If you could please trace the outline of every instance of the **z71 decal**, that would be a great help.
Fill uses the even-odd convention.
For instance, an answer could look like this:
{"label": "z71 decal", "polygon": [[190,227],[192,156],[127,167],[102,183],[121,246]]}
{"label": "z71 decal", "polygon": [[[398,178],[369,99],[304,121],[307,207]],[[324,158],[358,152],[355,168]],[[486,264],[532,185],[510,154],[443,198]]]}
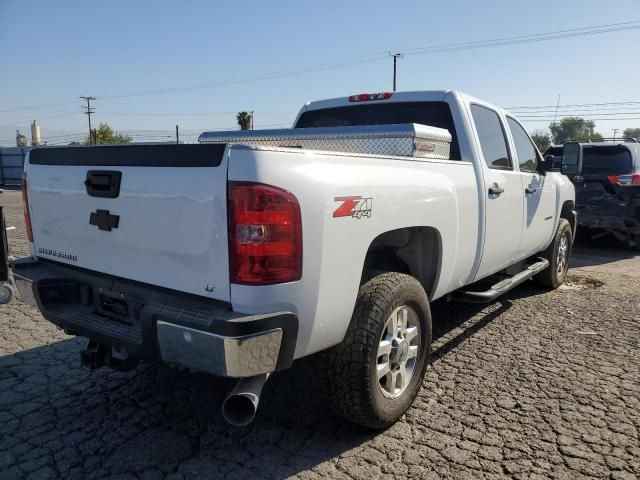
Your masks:
{"label": "z71 decal", "polygon": [[363,217],[367,217],[370,218],[372,213],[372,198],[364,198],[360,196],[349,196],[347,197],[336,197],[333,199],[337,202],[341,202],[341,204],[333,213],[333,217],[350,217],[359,219]]}

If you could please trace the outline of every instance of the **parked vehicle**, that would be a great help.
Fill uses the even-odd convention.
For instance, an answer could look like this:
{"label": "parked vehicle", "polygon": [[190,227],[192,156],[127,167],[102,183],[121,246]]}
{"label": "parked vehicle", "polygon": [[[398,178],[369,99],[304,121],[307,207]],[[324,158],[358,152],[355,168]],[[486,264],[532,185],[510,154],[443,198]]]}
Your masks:
{"label": "parked vehicle", "polygon": [[[429,302],[442,297],[484,303],[531,278],[550,288],[557,288],[566,278],[576,221],[573,184],[544,160],[515,116],[488,103],[451,90],[358,95],[309,103],[302,108],[292,129],[270,132],[241,132],[222,141],[224,134],[204,133],[198,145],[140,145],[33,149],[26,162],[24,183],[26,224],[34,255],[11,263],[21,298],[38,306],[45,318],[72,334],[90,338],[81,360],[86,367],[130,368],[136,359],[155,360],[241,380],[222,406],[225,418],[237,426],[249,423],[254,417],[263,384],[270,373],[290,367],[293,360],[320,352],[326,394],[337,412],[353,422],[382,429],[399,419],[415,399],[430,359],[432,322]],[[493,285],[478,291],[478,281],[500,274]]]}
{"label": "parked vehicle", "polygon": [[[578,213],[578,224],[593,238],[609,234],[631,247],[637,247],[640,242],[640,144],[634,139],[592,143],[569,143],[572,153],[578,156],[576,170],[569,177],[576,187],[576,209]],[[555,166],[562,157],[562,147],[552,146],[545,153],[545,158],[549,155],[553,156]]]}

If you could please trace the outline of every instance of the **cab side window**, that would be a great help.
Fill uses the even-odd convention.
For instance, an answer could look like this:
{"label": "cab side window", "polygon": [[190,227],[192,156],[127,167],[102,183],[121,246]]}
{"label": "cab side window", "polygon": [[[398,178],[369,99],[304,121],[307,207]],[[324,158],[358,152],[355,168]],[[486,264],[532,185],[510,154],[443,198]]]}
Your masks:
{"label": "cab side window", "polygon": [[512,166],[508,150],[504,131],[498,115],[495,111],[479,105],[471,104],[471,111],[474,123],[478,134],[482,152],[485,161],[489,168],[511,170]]}
{"label": "cab side window", "polygon": [[507,122],[513,138],[520,171],[527,172],[537,172],[537,165],[538,155],[535,147],[524,129],[518,122],[507,116]]}

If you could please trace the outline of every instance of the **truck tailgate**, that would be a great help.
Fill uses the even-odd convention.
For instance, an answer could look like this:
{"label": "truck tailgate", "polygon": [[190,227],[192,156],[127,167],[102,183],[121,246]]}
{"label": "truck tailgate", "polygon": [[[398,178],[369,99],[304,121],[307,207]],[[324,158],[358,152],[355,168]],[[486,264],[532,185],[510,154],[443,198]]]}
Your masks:
{"label": "truck tailgate", "polygon": [[229,286],[226,203],[227,162],[224,145],[125,145],[35,149],[30,152],[25,169],[28,179],[29,207],[31,215],[35,252],[38,257],[149,284],[220,300],[229,300]]}

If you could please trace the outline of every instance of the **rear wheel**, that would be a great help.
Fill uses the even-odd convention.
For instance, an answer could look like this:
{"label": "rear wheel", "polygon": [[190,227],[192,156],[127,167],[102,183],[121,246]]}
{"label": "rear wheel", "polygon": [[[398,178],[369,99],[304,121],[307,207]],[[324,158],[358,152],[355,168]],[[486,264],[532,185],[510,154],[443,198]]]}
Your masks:
{"label": "rear wheel", "polygon": [[0,284],[0,304],[5,304],[9,303],[12,299],[14,295],[14,290],[12,285],[8,283],[4,283]]}
{"label": "rear wheel", "polygon": [[327,393],[330,401],[338,414],[349,420],[371,428],[386,428],[398,420],[412,404],[420,388],[428,364],[431,344],[431,319],[428,298],[420,283],[409,275],[391,272],[376,275],[361,286],[353,316],[344,341],[324,354]]}
{"label": "rear wheel", "polygon": [[540,255],[549,261],[549,267],[534,277],[537,282],[543,285],[554,289],[559,287],[564,281],[568,272],[570,255],[572,248],[572,231],[569,222],[561,217],[556,233],[552,242],[544,252]]}

